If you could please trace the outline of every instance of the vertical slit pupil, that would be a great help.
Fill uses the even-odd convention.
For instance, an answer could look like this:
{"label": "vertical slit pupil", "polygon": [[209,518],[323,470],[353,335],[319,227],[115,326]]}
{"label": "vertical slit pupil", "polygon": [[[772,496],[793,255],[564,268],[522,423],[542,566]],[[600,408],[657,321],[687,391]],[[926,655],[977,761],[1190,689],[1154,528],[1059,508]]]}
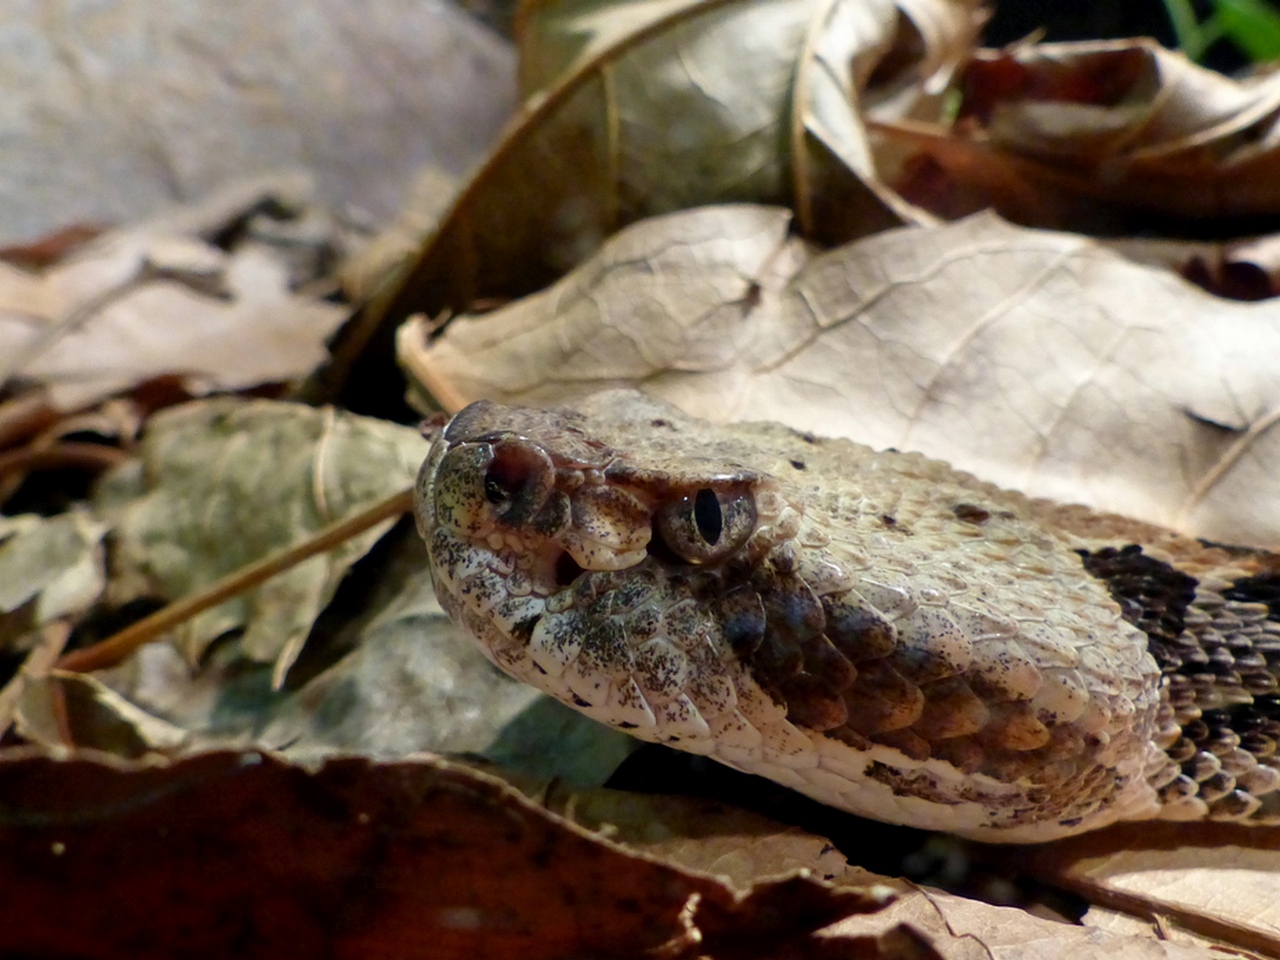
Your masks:
{"label": "vertical slit pupil", "polygon": [[705,487],[697,492],[694,502],[694,518],[699,533],[708,545],[716,545],[723,531],[723,518],[718,497],[714,491]]}

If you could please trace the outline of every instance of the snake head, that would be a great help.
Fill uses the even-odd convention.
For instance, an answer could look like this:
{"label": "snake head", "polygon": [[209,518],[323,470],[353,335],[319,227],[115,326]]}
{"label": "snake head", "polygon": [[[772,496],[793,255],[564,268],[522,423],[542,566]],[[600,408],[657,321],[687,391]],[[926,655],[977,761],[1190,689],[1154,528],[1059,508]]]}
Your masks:
{"label": "snake head", "polygon": [[[583,417],[575,412],[530,410],[479,401],[460,412],[436,437],[416,484],[416,518],[429,550],[436,589],[443,605],[499,667],[591,715],[648,739],[679,742],[683,748],[709,750],[716,731],[732,723],[760,738],[739,710],[740,699],[759,722],[780,720],[784,711],[746,677],[735,655],[760,647],[766,618],[757,595],[733,585],[748,580],[758,558],[794,531],[769,476],[709,450],[691,454],[673,444],[624,453],[590,432]],[[637,423],[661,437],[668,407],[646,412],[643,403],[633,406]]]}

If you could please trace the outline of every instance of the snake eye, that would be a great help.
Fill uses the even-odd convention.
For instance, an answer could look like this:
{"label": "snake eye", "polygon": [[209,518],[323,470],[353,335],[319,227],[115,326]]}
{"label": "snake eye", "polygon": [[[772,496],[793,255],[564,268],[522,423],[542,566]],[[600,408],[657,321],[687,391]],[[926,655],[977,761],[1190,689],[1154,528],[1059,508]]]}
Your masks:
{"label": "snake eye", "polygon": [[667,547],[686,562],[698,564],[723,559],[744,543],[754,530],[757,518],[754,500],[749,493],[739,490],[718,490],[703,487],[691,496],[685,496],[666,505],[659,512],[656,519],[656,532]]}

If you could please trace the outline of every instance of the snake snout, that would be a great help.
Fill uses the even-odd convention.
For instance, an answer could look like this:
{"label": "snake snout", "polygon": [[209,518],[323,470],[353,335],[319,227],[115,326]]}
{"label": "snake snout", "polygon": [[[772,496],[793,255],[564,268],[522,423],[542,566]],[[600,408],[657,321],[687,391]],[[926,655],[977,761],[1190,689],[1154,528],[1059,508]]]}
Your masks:
{"label": "snake snout", "polygon": [[525,524],[542,509],[555,485],[555,468],[549,456],[536,444],[517,438],[506,438],[495,441],[457,444],[444,454],[437,469],[433,494],[436,518],[444,524],[474,537],[496,526],[515,527]]}
{"label": "snake snout", "polygon": [[555,484],[555,466],[545,451],[535,444],[520,439],[508,439],[493,445],[492,456],[482,480],[485,499],[492,505],[502,522],[513,526],[525,524],[541,509]]}

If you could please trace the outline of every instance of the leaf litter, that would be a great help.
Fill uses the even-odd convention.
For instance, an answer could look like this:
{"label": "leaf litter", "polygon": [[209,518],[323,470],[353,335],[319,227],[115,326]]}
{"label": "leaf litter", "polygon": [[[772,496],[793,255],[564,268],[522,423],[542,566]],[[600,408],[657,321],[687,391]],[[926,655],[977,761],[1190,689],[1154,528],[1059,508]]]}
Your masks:
{"label": "leaf litter", "polygon": [[[112,557],[117,603],[152,595],[168,601],[194,591],[268,553],[411,484],[426,449],[417,430],[340,411],[293,404],[216,399],[175,408],[153,416],[135,464],[104,477],[95,499],[96,509],[113,520],[114,546]],[[190,662],[197,662],[210,643],[229,631],[244,627],[240,648],[252,659],[274,663],[275,685],[281,683],[321,608],[329,601],[345,573],[390,526],[386,522],[321,557],[304,562],[246,594],[190,619],[174,639]]]}
{"label": "leaf litter", "polygon": [[734,201],[780,203],[796,199],[815,230],[839,240],[914,220],[918,213],[876,178],[856,100],[873,81],[897,92],[882,107],[897,117],[927,95],[920,81],[941,86],[977,27],[976,5],[962,0],[924,0],[900,6],[890,2],[778,0],[752,4],[688,1],[658,4],[531,4],[524,10],[522,77],[529,97],[524,111],[409,265],[398,290],[369,314],[370,323],[420,310],[432,315],[466,308],[473,299],[528,294],[592,254],[609,234],[639,218],[691,206]]}
{"label": "leaf litter", "polygon": [[[528,4],[520,16],[526,111],[420,248],[394,293],[368,312],[362,336],[416,308],[430,313],[400,330],[401,358],[422,396],[453,407],[479,393],[552,403],[633,377],[711,417],[821,415],[820,429],[910,448],[950,436],[979,455],[970,468],[1072,499],[1099,494],[1197,530],[1260,530],[1257,513],[1271,498],[1269,308],[1216,301],[1168,275],[1193,261],[1139,242],[1123,258],[1083,238],[1014,229],[989,216],[938,227],[975,194],[947,159],[994,151],[993,172],[1048,225],[1101,153],[1122,172],[1166,156],[1241,172],[1249,138],[1266,127],[1266,88],[1201,77],[1140,43],[1087,52],[1037,45],[973,54],[973,5],[922,1],[893,4]],[[822,838],[710,804],[595,790],[629,748],[624,741],[504,680],[434,607],[413,532],[387,520],[353,546],[193,618],[169,638],[93,675],[49,668],[74,624],[92,641],[101,612],[182,597],[410,481],[423,444],[411,430],[288,404],[214,400],[151,417],[135,462],[106,478],[81,522],[100,526],[112,565],[103,600],[90,573],[99,540],[13,584],[24,668],[0,694],[0,712],[30,744],[0,752],[0,830],[34,905],[19,948],[79,952],[124,930],[118,904],[83,896],[125,881],[156,956],[171,952],[178,918],[205,929],[226,914],[255,917],[262,953],[320,943],[354,957],[431,947],[443,955],[558,955],[587,948],[622,955],[659,945],[664,956],[749,956],[830,950],[869,956],[1203,956],[1214,939],[1273,954],[1278,940],[1256,881],[1280,869],[1252,834],[1233,846],[1192,827],[1162,845],[1138,829],[1138,858],[1126,860],[1124,832],[1081,838],[1108,852],[1094,858],[1058,844],[1018,864],[1097,903],[1160,916],[1164,944],[1143,930],[1072,926],[858,872]],[[198,230],[138,246],[147,277],[204,296],[227,293],[229,253]],[[65,410],[135,385],[147,367],[87,391],[24,360]],[[606,880],[671,897],[647,914],[579,864],[610,857]],[[427,758],[424,749],[472,754],[535,798],[532,805],[479,770]],[[174,903],[197,850],[219,852],[186,913]],[[745,74],[723,51],[768,21],[755,68]],[[1119,97],[1064,97],[1073,83],[1119,69]],[[90,234],[33,265],[49,276],[99,242]],[[981,83],[1013,72],[1035,88],[1025,104]],[[187,390],[239,387],[165,360]],[[593,907],[565,916],[556,898],[584,877]],[[370,861],[360,845],[372,824],[402,857]],[[695,137],[681,152],[662,139],[683,106]],[[949,128],[947,82],[960,69],[966,85],[958,122]],[[552,289],[482,317],[477,307],[536,290],[577,266]],[[548,874],[545,851],[581,844],[585,855]],[[673,214],[609,235],[646,215],[730,199],[742,204]],[[268,256],[276,294],[296,287],[296,270]],[[294,381],[320,362],[315,352],[265,379]],[[64,519],[19,519],[28,536],[53,536]],[[1147,462],[1165,436],[1178,437],[1181,460]],[[47,286],[21,288],[51,318],[59,313]],[[1207,89],[1219,105],[1197,126],[1193,108]],[[1240,258],[1267,261],[1264,236]],[[1106,477],[1103,452],[1130,460]],[[149,845],[158,823],[169,843]]]}
{"label": "leaf litter", "polygon": [[1271,215],[1277,206],[1277,118],[1280,114],[1280,77],[1272,70],[1238,81],[1207,70],[1147,39],[1019,45],[1004,50],[976,52],[962,78],[963,102],[955,124],[877,122],[881,134],[912,143],[911,163],[883,173],[906,197],[949,216],[989,207],[1022,224],[1115,233],[1141,229],[1139,216],[1168,218],[1168,222]]}
{"label": "leaf litter", "polygon": [[[323,217],[310,198],[313,188],[306,175],[283,175],[235,185],[195,207],[174,209],[147,222],[107,232],[75,250],[69,257],[35,273],[0,262],[0,385],[41,384],[55,407],[65,411],[87,406],[149,378],[177,374],[192,393],[241,389],[303,377],[325,358],[324,344],[347,316],[344,307],[294,290],[291,266],[279,251],[284,243],[298,251],[298,238],[255,238],[251,225],[286,218],[299,224],[305,216]],[[310,240],[315,258],[335,256],[341,235],[336,225],[318,225]],[[212,240],[248,223],[239,242],[225,250]]]}

